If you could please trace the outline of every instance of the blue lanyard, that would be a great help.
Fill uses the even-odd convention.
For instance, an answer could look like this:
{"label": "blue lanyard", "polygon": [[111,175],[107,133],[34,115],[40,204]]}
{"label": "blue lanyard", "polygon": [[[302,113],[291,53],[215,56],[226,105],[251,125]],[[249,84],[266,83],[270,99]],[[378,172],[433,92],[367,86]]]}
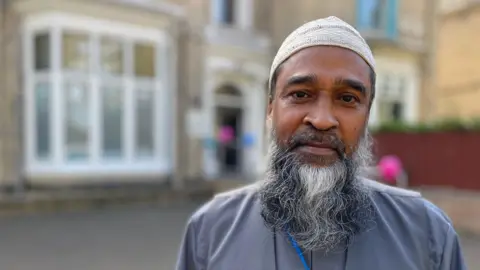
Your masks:
{"label": "blue lanyard", "polygon": [[310,268],[307,263],[301,249],[298,245],[296,241],[288,231],[286,232],[288,236],[292,246],[296,251],[297,254],[301,261],[303,265],[305,270],[310,270]]}

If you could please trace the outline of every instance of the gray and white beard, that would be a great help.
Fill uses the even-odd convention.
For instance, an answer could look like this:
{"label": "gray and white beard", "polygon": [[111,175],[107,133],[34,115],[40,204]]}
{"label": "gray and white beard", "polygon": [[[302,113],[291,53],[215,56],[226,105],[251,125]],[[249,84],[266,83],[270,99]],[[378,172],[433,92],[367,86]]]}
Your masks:
{"label": "gray and white beard", "polygon": [[372,141],[367,130],[351,158],[343,157],[330,166],[318,167],[302,162],[296,153],[280,148],[273,131],[269,151],[269,158],[266,178],[260,190],[260,195],[262,206],[262,216],[267,226],[276,232],[284,232],[286,228],[302,249],[307,251],[320,250],[327,253],[343,245],[347,247],[355,235],[368,228],[373,220],[373,211],[368,189],[359,178],[360,169],[369,165],[372,159],[371,148]]}

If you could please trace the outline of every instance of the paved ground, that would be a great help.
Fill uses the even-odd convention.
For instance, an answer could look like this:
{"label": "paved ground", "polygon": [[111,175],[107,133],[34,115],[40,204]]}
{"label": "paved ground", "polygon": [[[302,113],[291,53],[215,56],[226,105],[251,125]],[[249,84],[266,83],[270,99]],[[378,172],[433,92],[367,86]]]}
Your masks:
{"label": "paved ground", "polygon": [[[172,270],[174,264],[179,242],[183,229],[184,223],[189,214],[197,206],[191,205],[166,208],[139,206],[99,210],[80,213],[70,213],[10,218],[0,218],[0,268],[7,270],[144,270]],[[465,252],[470,262],[470,270],[480,270],[480,263],[474,264],[480,254],[480,239],[463,238]]]}

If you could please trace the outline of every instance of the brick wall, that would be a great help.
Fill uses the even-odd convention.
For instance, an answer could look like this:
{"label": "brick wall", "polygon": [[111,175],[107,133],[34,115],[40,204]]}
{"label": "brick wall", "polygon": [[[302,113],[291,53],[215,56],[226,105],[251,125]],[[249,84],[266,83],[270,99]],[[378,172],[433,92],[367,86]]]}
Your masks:
{"label": "brick wall", "polygon": [[460,189],[467,189],[480,191],[480,180],[478,174],[478,154],[480,151],[480,132],[447,132],[445,133],[435,133],[413,134],[392,133],[380,134],[375,135],[376,145],[376,153],[378,157],[391,154],[397,155],[401,160],[408,175],[410,185],[415,187],[428,186],[454,187]]}

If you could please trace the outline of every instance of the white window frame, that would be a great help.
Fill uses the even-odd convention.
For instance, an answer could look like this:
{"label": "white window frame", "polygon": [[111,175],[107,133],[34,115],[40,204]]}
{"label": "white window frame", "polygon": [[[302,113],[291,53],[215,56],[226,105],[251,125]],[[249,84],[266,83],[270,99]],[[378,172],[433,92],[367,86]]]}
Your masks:
{"label": "white window frame", "polygon": [[[402,74],[390,73],[382,73],[378,75],[378,93],[376,96],[379,109],[381,105],[386,102],[396,102],[401,104],[403,109],[404,110],[406,109],[406,85],[403,86],[404,89],[399,89],[399,83],[402,78]],[[406,117],[406,112],[402,111],[401,120],[404,121]],[[383,118],[384,116],[379,114],[378,117]],[[409,78],[403,78],[408,79]]]}
{"label": "white window frame", "polygon": [[[173,168],[173,156],[170,142],[175,139],[172,130],[169,126],[173,121],[169,118],[175,117],[175,108],[171,101],[175,100],[174,93],[174,80],[176,72],[168,67],[174,67],[175,56],[169,55],[174,52],[171,37],[161,30],[119,22],[115,22],[84,16],[59,12],[48,12],[27,17],[23,26],[23,50],[25,83],[24,88],[25,172],[26,176],[59,175],[96,175],[137,174],[162,175],[171,173]],[[131,76],[133,67],[132,50],[128,50],[124,61],[129,63],[123,67],[127,70],[127,76],[122,75],[122,80],[125,102],[131,100],[131,104],[124,107],[123,139],[124,159],[115,162],[101,158],[101,130],[100,95],[99,88],[102,77],[99,73],[90,72],[88,77],[92,106],[90,118],[93,127],[89,130],[89,159],[85,162],[68,162],[64,156],[64,121],[61,122],[63,102],[61,98],[64,76],[61,66],[62,61],[61,48],[63,31],[81,31],[90,35],[90,46],[91,50],[90,67],[93,67],[93,59],[99,55],[99,46],[95,46],[94,40],[102,36],[117,37],[123,40],[128,47],[136,43],[146,42],[154,45],[156,50],[156,75],[153,81],[155,103],[154,108],[154,155],[152,159],[136,159],[134,151],[135,140],[133,91],[139,79]],[[51,84],[51,90],[50,133],[52,137],[50,144],[51,159],[47,162],[36,159],[36,151],[35,138],[36,134],[34,105],[35,101],[35,84],[37,74],[34,69],[33,55],[34,49],[33,39],[37,33],[50,32],[50,71],[41,77],[46,78]]]}
{"label": "white window frame", "polygon": [[[376,78],[376,94],[374,102],[372,105],[370,117],[369,125],[374,126],[381,124],[379,112],[379,106],[382,100],[401,100],[403,105],[403,120],[408,123],[414,123],[418,121],[418,110],[420,95],[420,85],[419,68],[415,63],[407,60],[381,56],[377,56],[376,61],[377,65],[376,70],[377,75]],[[401,77],[405,78],[404,93],[399,93],[400,97],[385,97],[383,90],[384,77],[387,73],[390,76]],[[392,80],[390,87],[396,87],[396,81]]]}

